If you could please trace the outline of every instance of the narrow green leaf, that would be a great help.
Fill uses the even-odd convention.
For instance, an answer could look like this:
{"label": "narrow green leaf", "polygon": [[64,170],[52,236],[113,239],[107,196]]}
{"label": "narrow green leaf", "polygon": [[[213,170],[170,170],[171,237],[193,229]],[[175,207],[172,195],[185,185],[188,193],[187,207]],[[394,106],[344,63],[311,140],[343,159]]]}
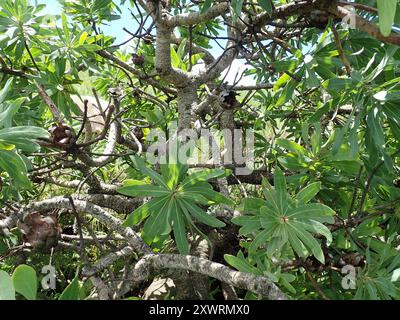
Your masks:
{"label": "narrow green leaf", "polygon": [[201,222],[212,227],[224,227],[225,223],[210,215],[205,212],[200,208],[196,205],[189,202],[183,199],[182,200],[181,204],[182,203],[187,209],[192,216],[200,222]]}
{"label": "narrow green leaf", "polygon": [[244,215],[246,216],[240,216],[232,218],[232,223],[242,226],[239,230],[239,234],[242,235],[246,235],[256,231],[261,228],[261,224],[260,219],[258,216],[250,216]]}
{"label": "narrow green leaf", "polygon": [[172,202],[171,198],[167,198],[169,199],[165,200],[160,210],[150,215],[145,224],[144,224],[142,236],[150,243],[154,241],[157,236],[169,234],[171,230],[170,219],[169,214],[170,216],[172,206]]}
{"label": "narrow green leaf", "polygon": [[301,206],[291,209],[287,212],[287,216],[291,219],[310,219],[318,221],[322,223],[334,223],[333,215],[335,214],[335,211],[325,205],[318,203],[312,203],[308,204],[302,205]]}
{"label": "narrow green leaf", "polygon": [[179,67],[182,62],[180,58],[177,53],[171,45],[170,52],[171,50],[171,61],[172,67],[176,68],[180,68]]}
{"label": "narrow green leaf", "polygon": [[319,234],[324,236],[327,240],[327,246],[328,244],[329,246],[332,241],[332,235],[330,231],[326,226],[319,222],[314,220],[309,220],[303,221],[297,220],[296,223],[297,224],[301,226],[306,230],[315,234]]}
{"label": "narrow green leaf", "polygon": [[158,212],[163,206],[166,201],[168,201],[168,197],[162,197],[164,198],[160,198],[152,199],[139,207],[130,214],[129,214],[127,218],[123,224],[125,227],[137,225],[138,224],[148,217],[150,214]]}
{"label": "narrow green leaf", "polygon": [[9,78],[0,92],[0,105],[4,101],[9,91],[11,85],[13,81],[13,78]]}
{"label": "narrow green leaf", "polygon": [[201,8],[200,13],[203,14],[208,11],[208,10],[211,6],[212,2],[212,0],[205,0],[202,7]]}
{"label": "narrow green leaf", "polygon": [[276,144],[298,155],[305,156],[309,153],[307,151],[305,148],[298,144],[292,141],[285,139],[279,138],[276,140]]}
{"label": "narrow green leaf", "polygon": [[253,266],[247,261],[238,257],[228,254],[224,254],[224,260],[231,266],[239,271],[244,272],[255,274],[260,274],[260,273],[257,268]]}
{"label": "narrow green leaf", "polygon": [[152,179],[158,184],[165,187],[166,188],[168,188],[167,184],[161,175],[146,166],[144,160],[140,157],[136,155],[132,155],[134,156],[130,156],[130,158],[137,169],[143,173],[144,174],[148,176]]}
{"label": "narrow green leaf", "polygon": [[18,99],[5,103],[4,102],[3,109],[0,104],[0,128],[5,127],[7,128],[11,127],[12,123],[13,116],[17,113],[22,104],[26,99],[24,98],[18,98]]}
{"label": "narrow green leaf", "polygon": [[258,0],[258,4],[267,12],[270,17],[272,14],[273,7],[272,6],[271,0]]}
{"label": "narrow green leaf", "polygon": [[17,186],[29,189],[32,186],[27,176],[27,170],[26,165],[24,161],[21,156],[16,153],[12,151],[8,151],[0,148],[0,168],[7,172],[8,174],[13,180]]}
{"label": "narrow green leaf", "polygon": [[193,173],[189,174],[187,178],[185,178],[181,184],[181,187],[184,188],[190,185],[192,185],[202,181],[206,181],[213,178],[217,178],[221,177],[226,174],[226,170],[222,169],[206,169],[204,170],[196,171]]}
{"label": "narrow green leaf", "polygon": [[117,188],[117,192],[129,196],[136,196],[147,197],[145,196],[154,197],[162,197],[172,193],[171,192],[170,190],[166,190],[164,187],[160,186],[152,185],[148,184],[146,185],[132,185],[124,186]]}
{"label": "narrow green leaf", "polygon": [[296,225],[296,227],[292,224],[291,226],[295,228],[297,236],[304,244],[315,257],[315,258],[323,264],[325,263],[325,259],[321,246],[318,241],[314,238],[306,231],[298,225]]}
{"label": "narrow green leaf", "polygon": [[226,197],[220,193],[206,187],[200,187],[192,186],[194,187],[190,187],[186,188],[187,191],[182,192],[182,194],[193,193],[197,193],[201,195],[207,199],[217,204],[222,203],[229,205],[233,205],[234,203],[232,200]]}
{"label": "narrow green leaf", "polygon": [[291,246],[295,253],[301,257],[306,257],[308,254],[308,250],[294,232],[289,232],[288,235],[288,239]]}
{"label": "narrow green leaf", "polygon": [[189,245],[187,240],[186,235],[185,223],[183,214],[177,204],[177,200],[173,200],[173,203],[171,209],[171,217],[174,235],[175,240],[177,245],[177,247],[180,253],[185,255],[189,254]]}
{"label": "narrow green leaf", "polygon": [[209,204],[209,200],[206,198],[200,193],[195,190],[191,191],[183,191],[179,192],[178,196],[178,199],[185,199],[188,201],[192,201],[200,204],[205,205]]}
{"label": "narrow green leaf", "polygon": [[264,207],[265,205],[265,200],[262,199],[249,197],[242,200],[242,205],[241,203],[242,210],[243,212],[250,213],[257,213],[263,205]]}
{"label": "narrow green leaf", "polygon": [[286,181],[284,176],[280,168],[276,166],[274,174],[274,187],[276,192],[277,202],[278,207],[281,213],[285,213],[284,212],[287,206],[287,192]]}
{"label": "narrow green leaf", "polygon": [[311,200],[317,195],[321,188],[321,183],[319,182],[315,182],[310,184],[298,192],[296,196],[297,201],[301,204],[305,204],[309,202]]}

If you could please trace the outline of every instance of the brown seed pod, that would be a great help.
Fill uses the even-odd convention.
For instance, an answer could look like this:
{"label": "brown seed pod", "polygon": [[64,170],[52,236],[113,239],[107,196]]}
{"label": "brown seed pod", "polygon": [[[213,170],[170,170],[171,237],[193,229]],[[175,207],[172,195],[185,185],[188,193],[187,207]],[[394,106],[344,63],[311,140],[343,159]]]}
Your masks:
{"label": "brown seed pod", "polygon": [[149,35],[146,35],[142,37],[143,42],[148,45],[152,44],[154,41],[154,40],[153,36]]}
{"label": "brown seed pod", "polygon": [[142,142],[142,140],[144,136],[143,132],[141,128],[137,126],[133,126],[132,128],[132,132],[139,141]]}
{"label": "brown seed pod", "polygon": [[141,55],[135,54],[137,53],[132,53],[131,56],[132,54],[132,59],[131,59],[134,65],[139,66],[143,66],[145,61],[145,58]]}
{"label": "brown seed pod", "polygon": [[42,216],[39,212],[35,212],[25,217],[24,221],[17,224],[23,234],[23,240],[25,245],[31,246],[34,250],[39,251],[45,253],[49,253],[53,247],[57,246],[59,239],[61,235],[61,230],[59,226],[58,221],[56,217],[51,215],[47,216]]}
{"label": "brown seed pod", "polygon": [[352,253],[347,253],[342,256],[341,257],[337,263],[339,267],[342,267],[346,265],[351,265],[355,267],[363,267],[365,264],[365,257],[356,252],[350,252]]}
{"label": "brown seed pod", "polygon": [[221,93],[222,107],[226,109],[233,109],[239,106],[240,104],[237,100],[236,98],[237,94],[236,92],[231,90],[232,91],[224,91]]}
{"label": "brown seed pod", "polygon": [[107,90],[107,91],[110,96],[115,98],[120,97],[123,95],[123,91],[121,87],[117,86],[118,87],[112,87]]}
{"label": "brown seed pod", "polygon": [[[314,10],[309,13],[308,17],[306,17],[306,21],[310,27],[315,27],[321,30],[324,30],[329,22],[330,16],[329,12],[322,10]],[[334,19],[332,23],[336,23],[342,21],[339,19]]]}
{"label": "brown seed pod", "polygon": [[51,135],[51,140],[53,144],[63,149],[67,149],[75,142],[73,130],[68,126],[63,124],[59,124],[61,125],[54,125],[49,131]]}

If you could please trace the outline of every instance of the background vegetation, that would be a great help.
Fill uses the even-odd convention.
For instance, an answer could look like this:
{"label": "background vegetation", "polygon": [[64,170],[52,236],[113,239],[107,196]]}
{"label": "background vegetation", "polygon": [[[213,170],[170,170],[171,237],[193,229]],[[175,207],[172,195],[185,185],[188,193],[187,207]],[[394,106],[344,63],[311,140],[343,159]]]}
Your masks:
{"label": "background vegetation", "polygon": [[[400,235],[400,103],[399,78],[400,11],[398,0],[331,1],[315,0],[237,0],[227,1],[149,0],[129,1],[96,0],[60,1],[63,9],[58,16],[42,14],[45,6],[24,0],[0,0],[0,299],[400,299]],[[167,134],[171,146],[169,126],[177,121],[179,130],[194,128],[255,130],[254,171],[248,175],[235,175],[237,165],[185,163],[152,166],[144,156],[150,144],[149,133],[156,129]],[[122,7],[131,9],[131,19],[123,30],[128,39],[118,43],[114,35],[102,33],[102,27],[119,19]],[[248,67],[244,74],[238,72],[233,83],[226,82],[224,71],[238,59]],[[78,106],[72,95],[92,96],[92,100]],[[56,285],[48,288],[51,271],[50,265],[56,269]]]}

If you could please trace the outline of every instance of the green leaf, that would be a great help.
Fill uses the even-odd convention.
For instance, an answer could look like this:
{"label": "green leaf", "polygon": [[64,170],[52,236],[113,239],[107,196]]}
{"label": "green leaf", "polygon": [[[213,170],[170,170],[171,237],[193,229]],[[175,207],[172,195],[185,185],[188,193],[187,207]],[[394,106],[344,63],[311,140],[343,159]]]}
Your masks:
{"label": "green leaf", "polygon": [[19,98],[17,99],[4,104],[3,107],[0,104],[0,128],[5,127],[11,127],[12,118],[16,113],[18,111],[22,104],[26,99],[24,98]]}
{"label": "green leaf", "polygon": [[264,244],[269,240],[272,235],[274,230],[272,229],[265,229],[258,233],[252,242],[250,248],[249,246],[249,251],[250,251],[254,252],[257,248]]}
{"label": "green leaf", "polygon": [[354,84],[352,79],[344,78],[331,78],[333,79],[329,79],[324,82],[323,85],[328,91],[340,91],[352,88],[354,87]]}
{"label": "green leaf", "polygon": [[31,267],[24,264],[20,264],[14,271],[12,277],[13,282],[15,289],[15,291],[19,293],[27,299],[30,300],[36,300],[37,290],[37,278],[36,271]]}
{"label": "green leaf", "polygon": [[390,35],[392,28],[392,27],[396,13],[397,4],[398,0],[377,0],[377,5],[379,17],[379,27],[382,34],[382,35],[386,37]]}
{"label": "green leaf", "polygon": [[142,158],[136,155],[132,155],[134,156],[130,156],[130,158],[137,169],[145,175],[150,177],[158,184],[166,188],[168,188],[167,184],[161,175],[146,166],[145,163]]}
{"label": "green leaf", "polygon": [[160,169],[161,167],[161,172],[169,188],[170,189],[174,189],[177,185],[183,178],[186,174],[189,166],[178,163],[176,164],[161,164]]}
{"label": "green leaf", "polygon": [[15,300],[15,289],[11,278],[8,273],[2,270],[0,270],[0,300]]}
{"label": "green leaf", "polygon": [[307,88],[312,88],[319,87],[321,83],[320,82],[316,74],[311,68],[307,67],[306,67],[305,71],[306,73],[305,84]]}
{"label": "green leaf", "polygon": [[85,31],[83,31],[80,36],[79,39],[78,43],[80,47],[81,46],[83,45],[85,41],[88,36],[88,33]]}
{"label": "green leaf", "polygon": [[258,3],[268,14],[270,16],[272,15],[272,11],[273,9],[271,0],[258,0]]}
{"label": "green leaf", "polygon": [[348,130],[352,122],[355,109],[353,109],[351,114],[343,127],[342,127],[338,130],[335,131],[335,140],[332,147],[332,154],[335,155],[339,150],[343,142],[344,137]]}
{"label": "green leaf", "polygon": [[21,138],[12,138],[7,141],[8,143],[12,143],[16,148],[22,150],[20,151],[29,152],[34,152],[39,150],[40,146],[35,142],[29,139]]}
{"label": "green leaf", "polygon": [[59,298],[59,300],[80,300],[80,291],[81,287],[79,281],[78,272],[72,281],[71,281],[61,294]]}
{"label": "green leaf", "polygon": [[383,129],[380,122],[380,109],[377,107],[372,107],[368,113],[367,120],[368,130],[370,130],[371,134],[372,137],[375,144],[378,149],[382,149],[384,147],[385,143],[385,138]]}
{"label": "green leaf", "polygon": [[210,215],[205,212],[196,205],[189,202],[183,199],[182,198],[181,204],[185,206],[185,207],[194,218],[203,223],[212,227],[224,227],[225,223]]}
{"label": "green leaf", "polygon": [[234,19],[240,17],[244,0],[231,0],[231,6],[233,10],[233,13]]}
{"label": "green leaf", "polygon": [[144,197],[148,196],[151,197],[162,197],[167,195],[171,193],[171,191],[165,189],[164,187],[147,184],[145,185],[132,185],[124,186],[117,188],[117,192],[129,196],[139,196]]}
{"label": "green leaf", "polygon": [[111,4],[112,1],[110,0],[95,0],[93,4],[93,11],[99,11],[107,7]]}
{"label": "green leaf", "polygon": [[383,72],[391,57],[397,52],[398,48],[399,47],[392,45],[394,46],[389,46],[383,58],[378,65],[364,80],[365,83],[371,82]]}
{"label": "green leaf", "polygon": [[265,200],[257,198],[255,198],[249,197],[251,198],[246,198],[242,200],[242,211],[248,213],[257,213],[263,205],[264,207],[265,205]]}
{"label": "green leaf", "polygon": [[317,240],[311,236],[311,235],[298,225],[296,223],[296,227],[295,228],[293,224],[291,226],[295,231],[298,237],[309,250],[315,257],[318,260],[323,264],[325,263],[325,259],[321,246]]}
{"label": "green leaf", "polygon": [[4,101],[9,91],[11,85],[13,81],[13,78],[9,78],[0,92],[0,105]]}
{"label": "green leaf", "polygon": [[185,255],[189,254],[189,245],[186,236],[185,223],[183,214],[177,204],[177,200],[173,200],[173,203],[171,209],[171,217],[174,235],[175,240],[177,245],[177,247],[180,253]]}
{"label": "green leaf", "polygon": [[294,251],[295,252],[301,257],[306,257],[308,254],[309,253],[307,249],[302,242],[294,232],[289,232],[288,235],[288,239],[291,246]]}
{"label": "green leaf", "polygon": [[291,99],[294,93],[294,91],[297,85],[297,83],[295,80],[291,79],[282,91],[277,102],[276,101],[276,106],[281,106],[287,102]]}
{"label": "green leaf", "polygon": [[185,196],[189,193],[193,194],[197,193],[201,195],[207,199],[217,204],[223,203],[229,205],[233,205],[234,203],[232,200],[226,197],[220,193],[213,190],[207,187],[206,187],[194,185],[193,186],[187,187],[185,191],[181,193],[184,197]]}
{"label": "green leaf", "polygon": [[162,208],[166,201],[168,201],[169,197],[168,195],[167,197],[152,199],[142,205],[135,210],[130,214],[128,216],[126,220],[123,224],[124,227],[132,226],[136,225],[141,222],[145,219],[151,214],[157,212]]}
{"label": "green leaf", "polygon": [[228,254],[224,254],[224,260],[231,266],[239,271],[244,272],[255,274],[260,274],[260,273],[257,268],[256,268],[250,264],[247,260]]}
{"label": "green leaf", "polygon": [[276,166],[274,174],[274,187],[276,191],[277,199],[276,203],[279,210],[283,213],[287,207],[287,190],[285,178],[280,168]]}
{"label": "green leaf", "polygon": [[260,218],[257,216],[252,216],[242,215],[244,216],[240,216],[232,218],[232,223],[242,226],[239,231],[239,235],[244,235],[249,234],[256,231],[261,228]]}
{"label": "green leaf", "polygon": [[205,205],[209,204],[209,200],[202,195],[201,193],[194,191],[196,190],[191,191],[181,191],[177,196],[178,199],[185,199],[189,201],[192,201],[200,204]]}
{"label": "green leaf", "polygon": [[27,170],[26,165],[23,159],[16,153],[12,151],[8,151],[0,148],[0,168],[7,172],[9,176],[13,179],[17,187],[20,187],[29,189],[31,186],[30,182],[27,176]]}
{"label": "green leaf", "polygon": [[200,13],[203,14],[208,11],[208,10],[211,6],[212,2],[212,0],[205,0],[201,8]]}
{"label": "green leaf", "polygon": [[157,212],[155,212],[147,219],[145,224],[144,224],[142,236],[147,242],[151,243],[155,240],[157,236],[160,236],[169,234],[171,230],[171,226],[169,222],[170,218],[169,216],[171,212],[173,202],[171,198],[161,198],[164,199],[161,209]]}
{"label": "green leaf", "polygon": [[61,15],[62,21],[62,25],[65,38],[68,43],[70,39],[70,34],[67,21],[67,18],[64,12],[62,12]]}
{"label": "green leaf", "polygon": [[308,203],[311,200],[317,195],[321,188],[321,183],[319,182],[315,182],[310,184],[301,190],[297,193],[296,198],[299,203],[304,204]]}
{"label": "green leaf", "polygon": [[308,154],[308,153],[305,148],[298,144],[292,141],[280,138],[279,137],[276,141],[276,144],[298,155],[304,156]]}
{"label": "green leaf", "polygon": [[321,222],[330,223],[334,223],[333,215],[336,214],[334,210],[327,206],[319,203],[312,203],[310,204],[305,204],[295,208],[291,209],[287,212],[287,216],[293,219],[310,219],[315,220]]}
{"label": "green leaf", "polygon": [[304,221],[297,220],[295,225],[299,225],[301,226],[306,230],[315,234],[319,234],[324,236],[327,240],[327,245],[329,246],[332,241],[332,235],[330,231],[326,226],[319,222],[314,220],[307,220],[303,222]]}
{"label": "green leaf", "polygon": [[16,146],[12,144],[5,143],[5,142],[0,140],[0,149],[1,149],[5,150],[10,151],[14,149],[15,149]]}
{"label": "green leaf", "polygon": [[3,129],[0,130],[0,139],[6,140],[10,140],[14,138],[36,139],[37,138],[47,138],[49,137],[49,133],[45,130],[41,128],[32,126],[17,126],[19,127],[15,127]]}
{"label": "green leaf", "polygon": [[182,61],[181,60],[177,53],[171,45],[170,52],[171,50],[171,61],[172,67],[177,68],[179,67]]}
{"label": "green leaf", "polygon": [[206,181],[213,178],[218,178],[223,176],[226,174],[226,170],[222,169],[206,169],[204,170],[196,171],[193,173],[189,174],[187,178],[185,178],[181,184],[181,188],[184,188],[190,185],[192,185],[198,182],[205,181]]}

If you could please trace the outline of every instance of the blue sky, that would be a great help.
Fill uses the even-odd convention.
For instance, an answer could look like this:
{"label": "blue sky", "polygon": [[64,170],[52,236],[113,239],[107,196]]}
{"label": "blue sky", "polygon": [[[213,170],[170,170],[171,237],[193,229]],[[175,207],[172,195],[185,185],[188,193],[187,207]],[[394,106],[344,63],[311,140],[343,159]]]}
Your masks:
{"label": "blue sky", "polygon": [[[115,20],[109,23],[109,25],[105,25],[99,26],[105,35],[116,36],[116,44],[121,43],[131,37],[123,30],[123,26],[130,31],[135,32],[137,27],[137,22],[133,19],[129,10],[129,1],[127,1],[124,6],[119,6],[122,12],[120,20]],[[45,10],[44,8],[41,13],[43,14],[60,15],[62,10],[62,6],[60,4],[57,0],[34,0],[31,2],[36,2],[40,4],[46,4]],[[235,60],[229,70],[228,74],[225,79],[229,83],[233,83],[236,75],[239,71],[239,77],[246,67],[244,64],[243,60]],[[211,49],[211,53],[216,57],[223,52],[217,44]],[[251,77],[242,78],[242,80],[238,83],[243,84],[250,84],[254,83],[254,79]]]}
{"label": "blue sky", "polygon": [[[106,35],[115,36],[116,38],[116,43],[120,43],[128,38],[128,34],[123,31],[123,26],[124,27],[131,31],[135,31],[136,21],[132,18],[128,8],[128,1],[125,5],[120,7],[122,12],[121,19],[113,21],[108,25],[102,25],[101,28]],[[58,15],[62,12],[62,7],[57,0],[37,0],[37,3],[42,4],[46,4],[46,8],[41,12],[45,14]],[[129,26],[132,25],[132,27]]]}

